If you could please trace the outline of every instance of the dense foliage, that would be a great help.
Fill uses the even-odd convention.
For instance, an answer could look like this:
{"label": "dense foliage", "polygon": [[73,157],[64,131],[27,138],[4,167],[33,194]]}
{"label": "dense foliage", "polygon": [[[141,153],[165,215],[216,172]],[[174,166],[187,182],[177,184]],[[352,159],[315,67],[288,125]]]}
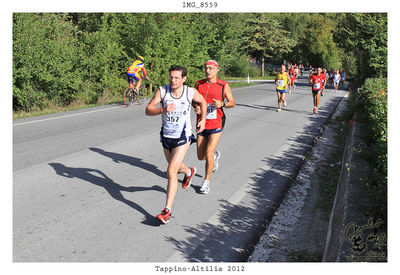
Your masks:
{"label": "dense foliage", "polygon": [[366,154],[370,168],[367,182],[367,186],[371,199],[371,203],[374,209],[374,213],[381,217],[386,215],[387,203],[386,205],[387,191],[387,140],[388,136],[387,107],[387,79],[381,78],[368,78],[362,86],[359,98],[360,102],[361,112],[367,135],[367,140],[368,154]]}
{"label": "dense foliage", "polygon": [[386,76],[387,59],[387,14],[350,14],[287,13],[279,14],[243,13],[30,13],[14,13],[13,18],[13,109],[28,111],[54,105],[87,104],[120,97],[126,83],[126,71],[137,55],[145,56],[145,63],[151,79],[151,86],[155,87],[167,83],[168,69],[171,64],[180,64],[188,67],[188,84],[193,85],[196,80],[205,77],[201,67],[207,59],[217,59],[221,68],[220,77],[254,75],[254,63],[249,63],[255,57],[258,65],[262,62],[279,65],[284,59],[294,63],[324,67],[328,69],[344,68],[350,77]]}
{"label": "dense foliage", "polygon": [[371,206],[374,210],[374,214],[379,217],[386,217],[387,205],[387,136],[388,132],[387,123],[387,114],[388,110],[387,99],[388,88],[387,81],[387,14],[383,13],[370,13],[362,14],[358,13],[352,14],[342,14],[337,20],[337,31],[334,35],[335,39],[341,46],[345,53],[344,66],[347,71],[353,75],[354,85],[356,87],[362,86],[359,98],[360,113],[368,136],[366,154],[369,164],[369,172],[368,179],[366,183],[368,192],[371,197]]}

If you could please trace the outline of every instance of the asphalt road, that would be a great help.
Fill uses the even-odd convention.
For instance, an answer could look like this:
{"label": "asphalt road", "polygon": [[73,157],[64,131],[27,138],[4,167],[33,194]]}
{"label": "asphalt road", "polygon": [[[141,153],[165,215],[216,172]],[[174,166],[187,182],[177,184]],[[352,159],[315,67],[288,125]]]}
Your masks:
{"label": "asphalt road", "polygon": [[304,155],[323,125],[345,93],[328,89],[321,99],[319,114],[312,114],[311,88],[302,78],[293,93],[287,96],[288,106],[280,113],[276,112],[277,103],[275,89],[271,82],[254,86],[232,89],[237,107],[226,110],[227,121],[218,149],[222,152],[219,170],[211,176],[211,192],[207,196],[197,193],[204,175],[204,162],[197,161],[195,145],[191,146],[185,160],[186,165],[197,167],[197,174],[188,190],[179,189],[173,206],[171,223],[162,226],[154,217],[164,208],[167,179],[165,171],[167,166],[159,139],[161,116],[149,117],[144,115],[145,105],[126,108],[121,105],[107,106],[13,121],[13,260],[17,262],[163,262],[168,261],[217,262],[244,261],[248,255],[249,247],[255,243],[266,219],[272,216],[275,208],[288,188],[290,177],[296,170]]}

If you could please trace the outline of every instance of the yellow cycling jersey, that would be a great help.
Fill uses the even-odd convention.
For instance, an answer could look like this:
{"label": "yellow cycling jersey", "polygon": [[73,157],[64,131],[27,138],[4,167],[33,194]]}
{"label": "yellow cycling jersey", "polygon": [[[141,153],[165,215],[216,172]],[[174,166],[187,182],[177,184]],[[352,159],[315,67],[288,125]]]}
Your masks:
{"label": "yellow cycling jersey", "polygon": [[137,60],[128,68],[128,74],[137,74],[141,71],[143,71],[143,73],[146,77],[147,75],[147,73],[144,67],[143,61]]}
{"label": "yellow cycling jersey", "polygon": [[281,90],[286,90],[286,88],[288,81],[288,76],[287,72],[282,73],[278,72],[276,77],[277,83],[276,89]]}

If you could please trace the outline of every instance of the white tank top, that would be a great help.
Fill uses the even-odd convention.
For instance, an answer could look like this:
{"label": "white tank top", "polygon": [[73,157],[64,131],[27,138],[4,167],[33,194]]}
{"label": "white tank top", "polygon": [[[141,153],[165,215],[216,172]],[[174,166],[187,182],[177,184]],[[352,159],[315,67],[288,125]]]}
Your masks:
{"label": "white tank top", "polygon": [[339,80],[339,74],[335,74],[334,76],[334,80],[337,81]]}
{"label": "white tank top", "polygon": [[171,94],[170,85],[166,85],[161,87],[160,88],[162,101],[161,103],[164,108],[169,104],[174,103],[176,107],[174,111],[167,113],[162,113],[162,128],[161,133],[164,137],[169,138],[177,138],[184,137],[188,138],[192,135],[192,131],[190,115],[191,104],[193,99],[194,93],[194,89],[184,85],[182,95],[178,98],[176,98]]}

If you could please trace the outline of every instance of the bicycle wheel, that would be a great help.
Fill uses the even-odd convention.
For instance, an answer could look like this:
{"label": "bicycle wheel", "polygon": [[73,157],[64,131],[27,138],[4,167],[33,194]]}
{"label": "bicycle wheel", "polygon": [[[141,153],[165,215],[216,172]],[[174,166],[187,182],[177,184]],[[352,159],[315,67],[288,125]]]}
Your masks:
{"label": "bicycle wheel", "polygon": [[124,105],[127,107],[131,104],[133,103],[133,99],[134,91],[132,87],[129,87],[125,90],[124,95]]}
{"label": "bicycle wheel", "polygon": [[138,104],[141,105],[143,104],[147,97],[147,89],[144,85],[140,87],[139,91],[136,95],[136,99]]}

